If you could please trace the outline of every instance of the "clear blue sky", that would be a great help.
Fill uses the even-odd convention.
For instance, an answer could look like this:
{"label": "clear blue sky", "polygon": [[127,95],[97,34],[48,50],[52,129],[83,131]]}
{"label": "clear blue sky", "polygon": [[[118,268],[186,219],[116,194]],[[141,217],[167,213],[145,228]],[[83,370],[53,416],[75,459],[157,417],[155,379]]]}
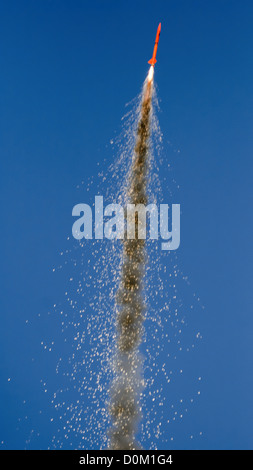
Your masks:
{"label": "clear blue sky", "polygon": [[[79,202],[75,187],[84,179],[97,173],[97,163],[107,158],[112,162],[112,154],[106,149],[110,139],[120,128],[120,120],[125,111],[125,104],[138,94],[146,74],[158,22],[163,22],[155,76],[161,105],[160,124],[165,136],[164,147],[169,140],[173,148],[180,149],[180,154],[174,153],[171,162],[180,190],[178,203],[182,205],[182,219],[180,257],[184,270],[189,276],[204,305],[202,366],[204,370],[201,399],[192,412],[193,432],[203,431],[203,437],[195,438],[194,443],[182,435],[175,445],[179,448],[252,448],[253,396],[252,235],[253,63],[253,3],[249,0],[160,0],[58,1],[54,0],[22,1],[11,0],[0,5],[0,35],[1,39],[0,74],[1,242],[0,416],[0,448],[24,448],[34,427],[41,435],[28,448],[50,446],[49,416],[45,411],[36,429],[38,410],[49,408],[50,400],[41,394],[40,378],[48,375],[53,380],[55,365],[41,351],[40,342],[48,324],[35,320],[39,313],[46,313],[64,291],[61,278],[52,277],[52,267],[59,262],[58,254],[71,232],[73,205]],[[57,324],[52,322],[52,337],[58,336]],[[17,431],[19,417],[22,425]]]}

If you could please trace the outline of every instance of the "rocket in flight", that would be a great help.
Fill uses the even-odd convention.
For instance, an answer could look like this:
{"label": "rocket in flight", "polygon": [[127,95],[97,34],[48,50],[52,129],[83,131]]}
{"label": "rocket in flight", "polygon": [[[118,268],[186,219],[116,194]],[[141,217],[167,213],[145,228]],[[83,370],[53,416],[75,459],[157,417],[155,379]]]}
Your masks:
{"label": "rocket in flight", "polygon": [[149,64],[153,66],[154,66],[157,61],[156,58],[157,51],[159,39],[160,34],[161,30],[161,22],[158,27],[156,37],[153,53],[152,59],[148,61]]}

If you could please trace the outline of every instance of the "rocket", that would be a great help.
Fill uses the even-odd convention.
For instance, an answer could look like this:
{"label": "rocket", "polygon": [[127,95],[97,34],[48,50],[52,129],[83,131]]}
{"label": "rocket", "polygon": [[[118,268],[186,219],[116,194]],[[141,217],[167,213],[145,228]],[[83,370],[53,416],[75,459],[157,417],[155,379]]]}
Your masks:
{"label": "rocket", "polygon": [[157,49],[159,40],[159,38],[161,30],[161,22],[158,27],[156,37],[153,53],[152,59],[148,61],[149,64],[153,66],[154,66],[157,61],[156,58]]}

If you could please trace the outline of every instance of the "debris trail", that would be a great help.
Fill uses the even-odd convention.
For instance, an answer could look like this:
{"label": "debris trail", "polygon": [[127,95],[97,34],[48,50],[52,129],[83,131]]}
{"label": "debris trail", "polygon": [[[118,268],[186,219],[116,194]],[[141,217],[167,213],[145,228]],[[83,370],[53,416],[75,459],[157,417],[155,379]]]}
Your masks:
{"label": "debris trail", "polygon": [[[115,376],[111,390],[110,412],[112,424],[109,434],[111,450],[134,450],[140,448],[135,438],[138,423],[141,417],[140,395],[144,385],[144,380],[142,370],[142,358],[139,348],[142,339],[145,308],[143,290],[143,279],[145,271],[145,262],[146,258],[145,247],[145,240],[139,238],[138,233],[141,229],[141,225],[146,222],[139,219],[136,211],[134,215],[134,234],[130,238],[125,235],[123,242],[123,255],[119,286],[116,296],[116,349],[113,366]],[[149,167],[149,149],[150,127],[152,108],[152,99],[154,66],[152,64],[144,84],[140,116],[137,131],[136,141],[130,174],[130,182],[126,197],[128,204],[142,204],[147,205],[148,201],[147,192],[147,186]]]}

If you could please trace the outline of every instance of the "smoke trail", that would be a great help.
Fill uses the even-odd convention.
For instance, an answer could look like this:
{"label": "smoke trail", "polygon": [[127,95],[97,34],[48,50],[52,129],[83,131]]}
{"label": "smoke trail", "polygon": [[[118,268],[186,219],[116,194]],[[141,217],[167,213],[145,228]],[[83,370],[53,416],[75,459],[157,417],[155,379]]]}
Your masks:
{"label": "smoke trail", "polygon": [[[141,227],[141,223],[136,212],[134,218],[135,235],[132,239],[125,238],[123,242],[123,256],[120,283],[116,297],[116,351],[113,365],[115,376],[111,390],[110,412],[112,423],[109,435],[110,439],[110,449],[115,450],[134,450],[140,447],[135,438],[138,423],[141,417],[140,406],[140,397],[144,384],[142,369],[142,358],[139,348],[142,338],[145,306],[143,296],[143,280],[145,269],[145,240],[138,238],[138,231]],[[140,118],[138,123],[136,141],[130,176],[130,181],[126,199],[129,204],[147,204],[147,179],[149,168],[149,151],[150,121],[152,106],[153,76],[153,67],[151,67],[144,85],[142,99]]]}

